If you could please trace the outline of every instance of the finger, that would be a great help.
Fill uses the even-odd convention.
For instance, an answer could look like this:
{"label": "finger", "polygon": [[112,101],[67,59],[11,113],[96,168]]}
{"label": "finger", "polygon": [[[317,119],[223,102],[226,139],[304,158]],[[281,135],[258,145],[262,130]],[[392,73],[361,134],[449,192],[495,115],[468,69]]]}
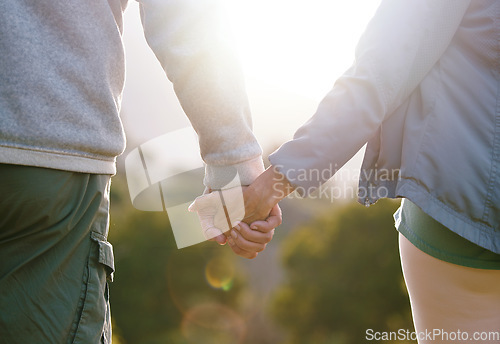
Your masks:
{"label": "finger", "polygon": [[222,234],[207,240],[212,241],[214,241],[218,243],[220,245],[225,245],[227,242],[227,237]]}
{"label": "finger", "polygon": [[[232,239],[238,247],[246,251],[255,252],[260,252],[264,250],[266,246],[267,242],[262,243],[250,241],[244,238],[240,233],[233,229],[231,232],[231,235]],[[251,230],[248,228],[247,226],[248,230]]]}
{"label": "finger", "polygon": [[241,248],[237,245],[236,244],[232,238],[228,239],[228,245],[230,246],[234,253],[242,257],[249,259],[253,259],[258,256],[258,252],[253,252],[247,251]]}
{"label": "finger", "polygon": [[226,238],[218,228],[214,227],[210,227],[204,231],[204,234],[205,238],[211,241],[215,241],[221,245],[224,245],[226,242]]}
{"label": "finger", "polygon": [[244,219],[242,220],[246,223],[251,224],[258,221],[266,221],[267,219],[273,211],[274,209],[274,214],[278,215],[279,213],[279,217],[281,220],[281,211],[279,207],[275,209],[276,205],[272,208],[268,210],[260,209],[256,212],[251,214],[246,214]]}
{"label": "finger", "polygon": [[263,232],[255,230],[250,229],[250,227],[244,223],[240,224],[242,225],[238,225],[234,228],[237,230],[237,234],[241,235],[242,237],[248,241],[256,243],[265,244],[269,243],[272,239],[274,234],[274,230],[271,229],[270,231]]}
{"label": "finger", "polygon": [[211,194],[207,194],[200,196],[199,196],[192,202],[188,208],[189,212],[199,211],[207,207],[209,207],[214,206],[213,201],[214,203],[214,194],[210,193]]}
{"label": "finger", "polygon": [[280,225],[281,225],[282,221],[282,213],[280,207],[276,204],[272,209],[267,219],[263,221],[256,221],[252,223],[251,222],[250,228],[254,230],[266,233],[274,229]]}
{"label": "finger", "polygon": [[188,210],[188,211],[193,212],[198,211],[199,209],[198,198],[197,198],[189,205]]}

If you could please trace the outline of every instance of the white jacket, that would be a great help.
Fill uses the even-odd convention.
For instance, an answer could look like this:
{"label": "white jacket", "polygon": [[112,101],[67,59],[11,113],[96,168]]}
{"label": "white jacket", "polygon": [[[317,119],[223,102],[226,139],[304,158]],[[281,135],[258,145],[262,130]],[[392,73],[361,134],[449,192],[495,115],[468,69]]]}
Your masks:
{"label": "white jacket", "polygon": [[337,82],[321,103],[315,115],[295,133],[295,137],[270,156],[270,161],[306,194],[312,191],[330,176],[325,171],[336,171],[329,166],[340,168],[368,141],[361,173],[359,196],[361,203],[369,205],[382,197],[407,197],[428,214],[461,236],[489,250],[500,253],[500,0],[384,0],[358,44],[355,63]]}

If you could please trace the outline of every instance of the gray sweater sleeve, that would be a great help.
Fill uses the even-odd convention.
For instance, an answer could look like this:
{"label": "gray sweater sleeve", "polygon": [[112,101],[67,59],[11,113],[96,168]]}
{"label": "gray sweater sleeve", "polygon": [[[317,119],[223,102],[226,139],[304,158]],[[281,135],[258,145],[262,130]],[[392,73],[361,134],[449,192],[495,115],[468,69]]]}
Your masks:
{"label": "gray sweater sleeve", "polygon": [[222,187],[227,183],[228,176],[238,172],[242,184],[249,184],[263,171],[262,152],[252,132],[252,122],[242,74],[236,57],[232,49],[228,31],[217,0],[140,0],[141,17],[147,42],[157,56],[174,88],[179,101],[198,135],[202,157],[206,164],[205,186],[216,189]]}

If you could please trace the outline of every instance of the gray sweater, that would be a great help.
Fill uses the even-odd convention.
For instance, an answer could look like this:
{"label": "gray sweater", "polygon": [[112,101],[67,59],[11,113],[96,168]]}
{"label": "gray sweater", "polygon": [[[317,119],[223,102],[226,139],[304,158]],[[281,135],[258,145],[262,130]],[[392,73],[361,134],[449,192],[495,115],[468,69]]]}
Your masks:
{"label": "gray sweater", "polygon": [[[1,0],[0,8],[0,163],[27,165],[89,173],[112,174],[116,172],[115,159],[125,149],[125,137],[119,114],[124,78],[124,52],[122,44],[122,16],[128,0],[97,0],[92,2],[76,0]],[[248,103],[240,70],[228,44],[227,35],[215,1],[205,0],[142,0],[140,5],[146,39],[164,68],[188,117],[199,136],[202,157],[207,165],[206,186],[217,188],[226,167],[237,167],[243,184],[251,182],[262,169],[261,150],[251,130],[251,120]]]}

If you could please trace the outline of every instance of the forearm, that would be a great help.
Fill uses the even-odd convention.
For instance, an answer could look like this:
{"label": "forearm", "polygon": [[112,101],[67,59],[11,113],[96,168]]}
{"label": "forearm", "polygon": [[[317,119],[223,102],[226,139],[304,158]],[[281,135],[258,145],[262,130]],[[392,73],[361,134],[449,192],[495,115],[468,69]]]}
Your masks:
{"label": "forearm", "polygon": [[226,27],[227,19],[222,15],[221,0],[140,0],[142,20],[147,41],[162,65],[168,77],[172,81],[177,97],[199,138],[201,155],[207,165],[206,169],[205,186],[215,189],[223,188],[237,175],[243,185],[251,183],[263,170],[261,158],[262,151],[252,131],[252,123],[243,75],[229,36],[230,30]]}
{"label": "forearm", "polygon": [[251,223],[255,221],[266,219],[269,215],[271,209],[280,201],[292,192],[293,192],[295,188],[287,179],[284,175],[279,172],[274,166],[270,166],[267,170],[258,177],[244,192],[244,202],[246,211],[244,221],[247,223]]}
{"label": "forearm", "polygon": [[411,0],[407,1],[385,0],[368,26],[357,47],[355,63],[343,76],[338,79],[333,88],[321,102],[315,115],[295,133],[294,139],[286,143],[268,158],[292,183],[301,187],[297,190],[303,195],[309,194],[327,180],[339,169],[369,140],[374,136],[379,128],[410,95],[441,57],[451,42],[471,0]]}

